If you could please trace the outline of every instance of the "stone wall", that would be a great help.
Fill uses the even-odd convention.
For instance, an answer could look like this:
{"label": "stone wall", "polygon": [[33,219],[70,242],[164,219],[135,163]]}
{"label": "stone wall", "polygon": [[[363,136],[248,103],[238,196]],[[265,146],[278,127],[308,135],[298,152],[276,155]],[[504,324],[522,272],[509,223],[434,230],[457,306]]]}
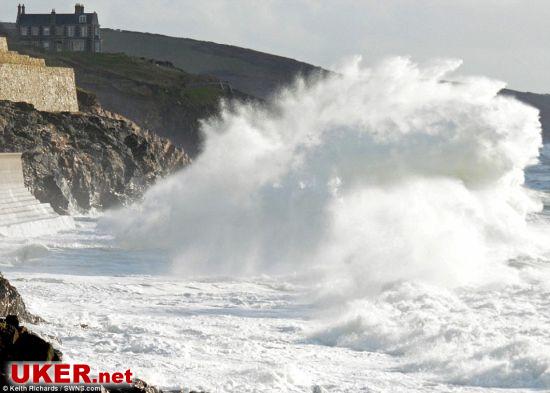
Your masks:
{"label": "stone wall", "polygon": [[6,37],[0,37],[0,100],[6,100],[16,102],[25,102],[31,104],[40,111],[55,112],[78,112],[78,107],[74,72],[71,68],[47,67],[43,59],[37,59],[21,55],[15,52],[8,51]]}
{"label": "stone wall", "polygon": [[67,68],[47,67],[40,67],[16,64],[0,64],[0,99],[16,102],[24,102],[32,104],[38,110],[50,112],[78,112],[78,106],[76,93],[74,73],[72,69]]}
{"label": "stone wall", "polygon": [[44,59],[35,58],[25,55],[21,55],[16,52],[10,51],[0,51],[0,64],[20,64],[38,66],[45,67],[45,63]]}

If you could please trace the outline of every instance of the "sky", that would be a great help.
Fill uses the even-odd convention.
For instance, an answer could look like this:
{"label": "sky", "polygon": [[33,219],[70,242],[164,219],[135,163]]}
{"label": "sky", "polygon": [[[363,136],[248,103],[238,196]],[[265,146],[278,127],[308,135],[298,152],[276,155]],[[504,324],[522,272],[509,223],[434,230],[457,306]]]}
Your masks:
{"label": "sky", "polygon": [[[420,62],[435,58],[448,57],[464,59],[463,74],[484,75],[506,81],[511,88],[542,93],[550,93],[550,0],[91,0],[84,2],[87,12],[97,11],[103,27],[149,32],[236,45],[285,56],[332,69],[354,55],[362,55],[366,64],[373,64],[388,56],[407,55]],[[74,11],[74,2],[59,0],[26,0],[27,13],[50,12],[53,7],[58,13]],[[18,1],[0,0],[0,21],[15,21]]]}

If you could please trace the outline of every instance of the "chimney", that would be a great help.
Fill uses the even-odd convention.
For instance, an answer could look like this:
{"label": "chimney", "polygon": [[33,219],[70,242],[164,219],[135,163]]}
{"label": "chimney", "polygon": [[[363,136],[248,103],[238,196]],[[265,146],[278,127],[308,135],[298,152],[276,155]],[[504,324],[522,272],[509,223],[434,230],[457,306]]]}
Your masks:
{"label": "chimney", "polygon": [[79,3],[78,3],[76,4],[75,5],[75,14],[83,14],[84,12],[84,5]]}
{"label": "chimney", "polygon": [[19,18],[21,14],[21,4],[18,5],[18,10],[17,17]]}
{"label": "chimney", "polygon": [[25,15],[25,5],[23,4],[21,9],[22,9],[21,15]]}
{"label": "chimney", "polygon": [[52,9],[50,17],[50,23],[51,25],[55,25],[56,23],[56,13],[55,9]]}

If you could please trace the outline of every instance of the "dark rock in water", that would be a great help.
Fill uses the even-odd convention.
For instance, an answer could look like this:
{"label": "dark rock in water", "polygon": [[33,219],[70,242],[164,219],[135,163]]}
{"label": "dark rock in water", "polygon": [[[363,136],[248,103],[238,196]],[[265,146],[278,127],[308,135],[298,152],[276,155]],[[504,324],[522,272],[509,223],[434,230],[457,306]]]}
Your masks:
{"label": "dark rock in water", "polygon": [[[21,297],[13,286],[4,278],[0,274],[0,386],[8,385],[5,373],[6,362],[18,361],[41,362],[53,362],[62,361],[62,353],[54,348],[52,344],[20,325],[20,320],[30,322],[39,322],[39,318],[32,315],[28,312]],[[139,379],[135,379],[131,385],[123,385],[119,386],[113,385],[103,387],[102,391],[110,393],[164,393],[159,389],[154,387]],[[200,393],[195,391],[189,393]]]}
{"label": "dark rock in water", "polygon": [[23,321],[32,322],[37,322],[38,318],[27,311],[25,304],[22,298],[15,288],[0,274],[0,317],[10,315],[14,315]]}
{"label": "dark rock in water", "polygon": [[114,385],[105,387],[104,386],[102,390],[109,393],[162,393],[162,391],[155,387],[149,385],[145,382],[141,380],[137,379],[133,381],[132,385],[128,386],[123,386],[119,387]]}
{"label": "dark rock in water", "polygon": [[[166,392],[159,389],[155,387],[149,385],[145,382],[139,379],[135,379],[131,386],[125,386],[121,387],[115,386],[111,386],[103,387],[103,392],[114,393],[172,393],[170,392]],[[204,393],[206,392],[193,391],[193,390],[188,393]]]}
{"label": "dark rock in water", "polygon": [[4,372],[7,362],[27,361],[48,362],[62,361],[62,356],[61,352],[55,349],[50,343],[23,327],[19,325],[19,319],[14,315],[10,315],[5,318],[0,320],[0,385],[8,385]]}
{"label": "dark rock in water", "polygon": [[145,190],[158,179],[188,164],[190,160],[184,152],[167,140],[143,130],[130,121],[118,115],[105,111],[94,101],[93,96],[80,91],[79,96],[85,113],[50,113],[37,111],[29,104],[0,101],[0,152],[23,152],[23,166],[26,185],[41,202],[50,203],[57,212],[63,214],[75,210],[84,212],[94,209],[98,210],[128,203],[140,198]]}
{"label": "dark rock in water", "polygon": [[31,332],[26,328],[20,325],[20,320],[30,322],[38,322],[39,318],[34,316],[27,311],[24,303],[21,297],[15,288],[4,278],[0,274],[0,386],[8,385],[5,374],[6,362],[21,361],[59,361],[63,358],[61,352],[57,350],[48,342],[37,335]]}

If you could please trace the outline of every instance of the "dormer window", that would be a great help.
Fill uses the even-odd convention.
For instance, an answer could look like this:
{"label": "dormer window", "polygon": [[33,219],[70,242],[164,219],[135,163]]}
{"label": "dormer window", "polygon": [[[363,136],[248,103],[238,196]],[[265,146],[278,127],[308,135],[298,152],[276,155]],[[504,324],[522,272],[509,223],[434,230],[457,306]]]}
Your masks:
{"label": "dormer window", "polygon": [[87,20],[86,15],[80,15],[79,18],[79,23],[87,23]]}

